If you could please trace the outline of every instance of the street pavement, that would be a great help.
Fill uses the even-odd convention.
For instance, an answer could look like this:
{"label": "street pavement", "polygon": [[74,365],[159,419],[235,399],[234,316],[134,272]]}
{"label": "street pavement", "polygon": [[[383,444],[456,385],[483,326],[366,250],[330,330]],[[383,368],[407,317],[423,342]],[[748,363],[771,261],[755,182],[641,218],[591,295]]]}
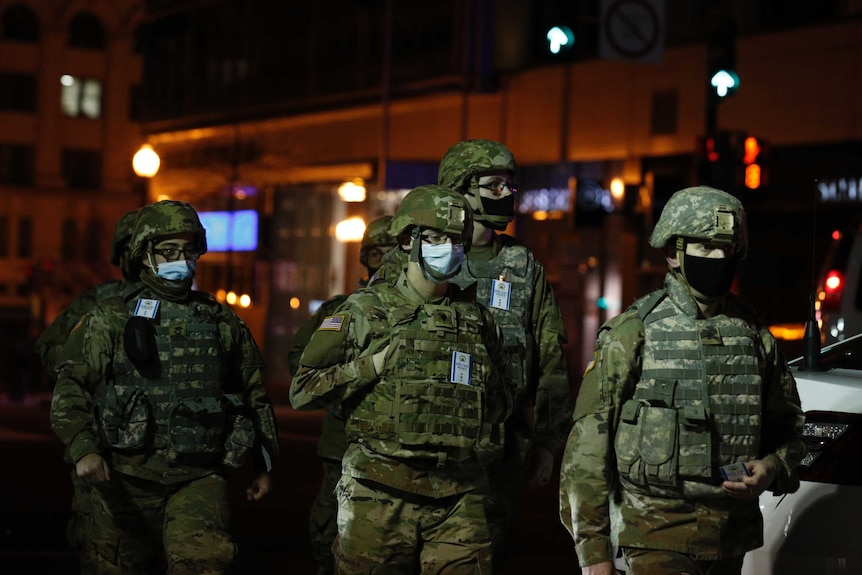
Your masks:
{"label": "street pavement", "polygon": [[[51,432],[48,417],[50,396],[26,396],[24,403],[13,403],[0,396],[0,452],[4,460],[0,472],[0,575],[63,575],[77,573],[76,558],[66,541],[65,530],[71,496],[70,473],[73,467],[63,462],[63,446]],[[274,467],[276,491],[262,503],[246,502],[244,491],[252,477],[250,468],[240,469],[230,480],[234,523],[241,558],[237,573],[259,575],[314,574],[316,569],[307,535],[307,517],[311,503],[318,491],[322,470],[315,452],[323,412],[297,412],[286,406],[277,406],[281,454]],[[577,563],[571,540],[561,525],[558,516],[558,482],[544,488],[527,490],[524,495],[519,523],[516,528],[512,557],[501,575],[521,574],[530,571],[537,573],[561,573],[577,571]]]}

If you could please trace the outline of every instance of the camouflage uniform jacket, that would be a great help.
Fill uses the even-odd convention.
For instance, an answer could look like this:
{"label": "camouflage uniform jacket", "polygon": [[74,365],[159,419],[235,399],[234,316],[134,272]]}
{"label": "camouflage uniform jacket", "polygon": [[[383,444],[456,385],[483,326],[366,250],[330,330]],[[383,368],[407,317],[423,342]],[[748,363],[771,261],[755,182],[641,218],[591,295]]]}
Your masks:
{"label": "camouflage uniform jacket", "polygon": [[[566,329],[552,289],[547,280],[543,267],[535,258],[531,250],[512,237],[504,234],[495,234],[492,244],[487,248],[474,246],[453,282],[462,287],[475,283],[477,287],[477,301],[489,307],[503,333],[510,356],[510,377],[518,383],[518,393],[513,414],[507,424],[529,436],[533,435],[531,443],[545,448],[553,454],[564,443],[571,424],[572,406],[567,366],[562,347],[567,341]],[[510,285],[508,309],[493,305],[492,292],[495,280],[503,280]],[[532,402],[532,434],[525,418],[525,408]]]}
{"label": "camouflage uniform jacket", "polygon": [[[232,453],[247,451],[257,442],[264,460],[278,453],[275,416],[262,382],[263,358],[244,321],[208,294],[192,292],[187,302],[160,301],[159,314],[153,322],[156,335],[160,375],[147,378],[134,367],[124,348],[125,328],[138,300],[159,298],[138,282],[130,284],[121,297],[103,300],[77,324],[65,344],[51,407],[52,427],[68,449],[74,462],[91,453],[100,453],[117,472],[164,484],[189,480],[241,465],[241,460],[227,460]],[[195,447],[201,433],[208,442],[204,447],[212,453],[204,457],[172,457],[176,433],[192,433],[197,439],[176,440]],[[231,443],[242,418],[242,437],[250,442],[240,447]],[[108,409],[118,410],[119,430],[108,426]],[[178,410],[180,404],[192,408],[207,407],[197,412]],[[213,334],[211,338],[199,339],[200,330]],[[164,444],[166,434],[171,438],[168,446]],[[112,442],[124,447],[109,447]]]}
{"label": "camouflage uniform jacket", "polygon": [[124,280],[112,280],[99,285],[87,291],[72,301],[52,322],[39,337],[35,345],[36,350],[40,357],[43,366],[53,377],[60,361],[60,352],[74,325],[101,300],[119,295],[126,284]]}
{"label": "camouflage uniform jacket", "polygon": [[[310,339],[325,317],[333,314],[347,299],[348,295],[336,295],[322,304],[299,329],[293,337],[291,348],[288,355],[288,363],[291,376],[295,375],[299,367],[301,356]],[[344,419],[339,405],[328,406],[322,425],[317,451],[318,455],[323,458],[335,461],[340,461],[347,447],[344,429]]]}
{"label": "camouflage uniform jacket", "polygon": [[[650,294],[600,328],[593,358],[587,367],[575,406],[574,423],[566,447],[561,474],[560,504],[562,521],[574,538],[580,564],[584,566],[612,560],[613,545],[670,550],[691,555],[700,561],[738,556],[762,544],[762,520],[757,501],[738,500],[725,495],[699,497],[650,495],[627,488],[619,481],[614,450],[614,440],[621,422],[623,405],[634,396],[637,384],[641,381],[645,330],[638,306],[655,296]],[[749,320],[761,343],[754,352],[759,362],[762,385],[761,396],[760,458],[772,466],[776,474],[771,490],[776,494],[794,491],[799,485],[793,470],[807,451],[801,435],[804,418],[794,380],[768,329],[754,320]],[[680,316],[698,319],[697,304],[675,274],[668,274],[665,281],[666,296]],[[720,315],[735,320],[753,317],[734,295],[727,295]]]}
{"label": "camouflage uniform jacket", "polygon": [[[544,447],[553,454],[562,445],[570,428],[572,408],[567,366],[562,348],[567,339],[566,329],[552,289],[541,266],[530,249],[506,234],[495,234],[490,246],[473,246],[453,282],[463,288],[472,284],[476,285],[477,301],[489,308],[504,336],[510,358],[508,377],[517,383],[516,403],[506,427],[532,439],[530,444]],[[402,250],[391,250],[371,282],[392,280],[400,273],[406,262],[406,256]],[[510,283],[509,309],[500,309],[490,304],[494,281],[500,279]],[[525,407],[533,402],[532,427],[526,422]]]}
{"label": "camouflage uniform jacket", "polygon": [[[415,309],[428,303],[403,274],[394,282],[381,282],[352,294],[337,313],[340,330],[319,328],[307,346],[290,390],[291,403],[295,409],[313,409],[334,403],[343,405],[349,421],[353,406],[361,405],[363,399],[381,379],[373,365],[373,355],[382,350],[390,343],[390,315],[400,310]],[[398,490],[436,498],[463,493],[487,483],[484,465],[475,457],[453,465],[437,466],[433,461],[417,459],[406,453],[403,458],[377,452],[374,441],[364,441],[361,437],[350,442],[343,459],[343,472],[351,477],[368,479]],[[490,424],[504,421],[511,409],[513,386],[496,367],[506,364],[507,358],[502,336],[491,315],[484,307],[475,305],[475,295],[451,285],[449,295],[434,304],[480,311],[488,357],[483,359],[484,364],[490,366],[488,379],[483,382],[487,392],[483,418]],[[399,366],[388,364],[383,373],[399,374]]]}

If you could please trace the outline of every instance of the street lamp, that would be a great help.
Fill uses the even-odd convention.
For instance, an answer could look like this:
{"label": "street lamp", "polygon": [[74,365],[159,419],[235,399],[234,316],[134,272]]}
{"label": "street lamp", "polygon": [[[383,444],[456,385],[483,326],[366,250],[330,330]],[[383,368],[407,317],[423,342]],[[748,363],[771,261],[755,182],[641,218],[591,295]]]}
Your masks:
{"label": "street lamp", "polygon": [[336,239],[341,242],[357,242],[362,240],[366,225],[362,218],[358,217],[351,217],[353,218],[345,219],[337,224],[335,229]]}
{"label": "street lamp", "polygon": [[153,178],[157,173],[160,166],[160,157],[150,144],[143,144],[134,155],[132,163],[135,174],[140,177],[147,178]]}
{"label": "street lamp", "polygon": [[132,159],[132,165],[134,172],[139,179],[135,184],[135,190],[140,196],[141,205],[146,205],[149,201],[149,180],[157,174],[160,166],[160,157],[150,144],[143,144],[134,155]]}
{"label": "street lamp", "polygon": [[355,179],[352,181],[347,181],[341,184],[338,189],[339,197],[345,202],[364,202],[366,197],[366,189],[362,179]]}

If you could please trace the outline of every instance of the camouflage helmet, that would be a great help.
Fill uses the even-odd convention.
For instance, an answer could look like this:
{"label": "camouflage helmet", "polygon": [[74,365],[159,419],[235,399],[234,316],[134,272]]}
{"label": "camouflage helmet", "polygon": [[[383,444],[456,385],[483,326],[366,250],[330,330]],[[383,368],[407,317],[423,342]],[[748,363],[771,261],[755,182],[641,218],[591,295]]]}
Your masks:
{"label": "camouflage helmet", "polygon": [[377,246],[393,246],[397,244],[396,239],[387,232],[393,216],[386,215],[377,218],[371,221],[366,227],[360,247],[360,263],[367,267],[367,253],[370,248]]}
{"label": "camouflage helmet", "polygon": [[517,169],[514,157],[509,149],[501,143],[489,140],[474,139],[460,142],[452,146],[444,155],[439,165],[438,172],[438,183],[442,186],[465,193],[470,186],[472,178],[494,172],[501,171],[506,171],[513,175]]}
{"label": "camouflage helmet", "polygon": [[139,210],[135,209],[124,214],[118,221],[115,227],[114,235],[112,240],[110,256],[110,263],[115,266],[121,266],[121,257],[124,256],[131,238]]}
{"label": "camouflage helmet", "polygon": [[699,241],[732,244],[736,247],[738,259],[744,259],[747,254],[748,241],[746,215],[741,202],[735,197],[723,191],[707,186],[696,186],[677,191],[669,200],[665,206],[649,240],[651,247],[662,248],[671,244],[674,238],[681,237]]}
{"label": "camouflage helmet", "polygon": [[472,206],[475,210],[474,219],[493,229],[503,230],[514,217],[514,212],[503,214],[494,214],[486,213],[478,183],[481,176],[502,171],[507,172],[510,178],[514,176],[516,165],[514,157],[509,149],[501,143],[489,140],[475,139],[460,142],[451,147],[441,160],[438,171],[438,184],[473,197]]}
{"label": "camouflage helmet", "polygon": [[433,184],[420,186],[410,191],[401,202],[389,225],[389,234],[394,237],[399,237],[412,227],[429,228],[462,238],[466,251],[472,238],[472,210],[462,195],[448,188]]}
{"label": "camouflage helmet", "polygon": [[154,240],[164,236],[185,233],[191,233],[196,235],[195,246],[199,254],[203,254],[207,252],[206,232],[194,207],[185,202],[172,200],[166,200],[149,204],[140,209],[137,219],[129,244],[129,257],[134,261],[139,260],[142,254],[151,247]]}

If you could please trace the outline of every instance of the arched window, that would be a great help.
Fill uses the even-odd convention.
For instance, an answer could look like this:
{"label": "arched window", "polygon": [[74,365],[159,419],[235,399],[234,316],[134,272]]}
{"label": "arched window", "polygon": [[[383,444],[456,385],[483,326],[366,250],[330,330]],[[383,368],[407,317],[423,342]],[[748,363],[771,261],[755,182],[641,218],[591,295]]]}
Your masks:
{"label": "arched window", "polygon": [[106,33],[104,27],[99,19],[91,13],[87,12],[80,12],[71,19],[68,26],[68,45],[72,47],[76,47],[85,49],[98,50],[104,49],[106,45]]}
{"label": "arched window", "polygon": [[27,6],[20,4],[14,4],[7,7],[0,16],[0,39],[24,42],[38,42],[40,35],[39,23],[36,16],[32,9]]}

